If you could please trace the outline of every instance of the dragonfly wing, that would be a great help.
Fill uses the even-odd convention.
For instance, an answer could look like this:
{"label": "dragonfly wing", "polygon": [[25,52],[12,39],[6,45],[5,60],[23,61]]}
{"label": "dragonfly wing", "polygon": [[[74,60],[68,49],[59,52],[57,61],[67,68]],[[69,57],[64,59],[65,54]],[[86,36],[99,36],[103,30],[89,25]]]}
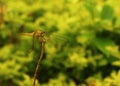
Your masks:
{"label": "dragonfly wing", "polygon": [[35,41],[36,37],[34,36],[33,35],[32,42],[32,50],[34,50],[35,46]]}
{"label": "dragonfly wing", "polygon": [[69,42],[69,39],[67,38],[68,37],[63,34],[51,34],[49,38],[51,39],[49,40],[51,40],[58,43],[61,42]]}

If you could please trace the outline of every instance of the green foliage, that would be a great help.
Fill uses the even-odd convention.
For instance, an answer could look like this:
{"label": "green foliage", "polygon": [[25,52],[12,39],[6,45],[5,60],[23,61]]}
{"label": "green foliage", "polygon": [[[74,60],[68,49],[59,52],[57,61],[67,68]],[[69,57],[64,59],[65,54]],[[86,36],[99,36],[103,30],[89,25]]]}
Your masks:
{"label": "green foliage", "polygon": [[33,77],[35,69],[39,56],[41,48],[37,42],[34,51],[32,51],[32,37],[22,36],[18,33],[24,32],[28,32],[26,33],[32,32],[36,30],[41,30],[45,31],[48,38],[45,48],[45,52],[44,57],[40,65],[40,71],[37,78],[37,86],[120,86],[119,80],[120,74],[120,48],[119,50],[120,43],[119,39],[120,39],[120,16],[119,7],[120,1],[108,0],[49,0],[5,0],[0,1],[0,8],[4,8],[2,12],[0,9],[0,16],[3,20],[0,20],[0,86],[31,86],[33,81]]}

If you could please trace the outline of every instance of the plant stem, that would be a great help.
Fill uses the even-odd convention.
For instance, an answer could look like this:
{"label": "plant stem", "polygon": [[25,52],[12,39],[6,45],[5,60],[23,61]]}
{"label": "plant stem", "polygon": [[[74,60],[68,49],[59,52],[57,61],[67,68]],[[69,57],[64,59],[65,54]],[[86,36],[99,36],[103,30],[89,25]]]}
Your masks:
{"label": "plant stem", "polygon": [[40,64],[41,61],[44,53],[45,46],[45,42],[43,42],[45,41],[41,42],[41,46],[42,46],[41,52],[37,65],[34,75],[34,77],[33,86],[36,86],[35,82],[36,82],[37,75],[39,70]]}

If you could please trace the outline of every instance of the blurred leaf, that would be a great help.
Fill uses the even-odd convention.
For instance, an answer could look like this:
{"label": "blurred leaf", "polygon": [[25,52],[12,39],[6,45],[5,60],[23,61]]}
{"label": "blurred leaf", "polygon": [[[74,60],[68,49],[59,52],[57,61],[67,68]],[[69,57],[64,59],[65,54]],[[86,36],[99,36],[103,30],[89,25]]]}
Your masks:
{"label": "blurred leaf", "polygon": [[104,81],[105,81],[106,85],[108,86],[112,85],[113,86],[119,86],[120,84],[120,78],[119,80],[120,74],[120,70],[117,71],[119,72],[113,71],[110,76],[111,77],[106,77]]}
{"label": "blurred leaf", "polygon": [[101,13],[101,19],[112,20],[114,16],[114,11],[112,7],[108,5],[104,5]]}
{"label": "blurred leaf", "polygon": [[93,18],[94,16],[94,12],[95,12],[94,8],[96,8],[92,5],[85,3],[85,7],[87,8],[90,13]]}
{"label": "blurred leaf", "polygon": [[99,66],[104,66],[108,64],[108,63],[107,59],[103,59],[105,58],[101,59],[98,63]]}
{"label": "blurred leaf", "polygon": [[112,65],[120,67],[120,61],[114,61],[112,64]]}
{"label": "blurred leaf", "polygon": [[108,45],[109,46],[115,46],[115,44],[111,39],[105,38],[97,38],[95,41],[95,43],[98,49],[108,57],[109,57],[111,53],[106,49]]}
{"label": "blurred leaf", "polygon": [[106,48],[111,54],[113,56],[119,59],[120,59],[120,56],[119,47],[115,45],[116,46],[107,46]]}

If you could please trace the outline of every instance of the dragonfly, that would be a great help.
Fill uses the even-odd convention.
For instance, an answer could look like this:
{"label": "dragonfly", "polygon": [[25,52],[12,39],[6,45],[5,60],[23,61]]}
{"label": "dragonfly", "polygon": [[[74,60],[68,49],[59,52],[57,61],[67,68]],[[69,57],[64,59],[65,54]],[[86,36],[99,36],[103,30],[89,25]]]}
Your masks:
{"label": "dragonfly", "polygon": [[40,56],[35,70],[34,77],[33,86],[36,86],[36,80],[39,69],[41,60],[42,60],[44,52],[45,46],[46,41],[45,32],[40,30],[37,30],[31,33],[23,33],[20,35],[32,36],[33,38],[33,46],[34,44],[34,39],[37,39],[41,47],[42,47],[41,50]]}
{"label": "dragonfly", "polygon": [[[39,71],[39,69],[40,63],[43,57],[45,46],[46,41],[48,41],[48,37],[47,39],[46,34],[44,31],[40,30],[37,30],[31,33],[21,33],[21,35],[26,36],[32,36],[33,40],[32,47],[32,49],[34,49],[35,41],[35,39],[37,39],[41,47],[41,51],[39,59],[35,70],[34,77],[33,86],[37,86],[36,85],[35,81],[36,82],[37,75]],[[65,38],[66,39],[62,38],[60,39],[59,37],[58,39],[62,40],[61,39],[64,41],[67,39]],[[53,35],[57,37],[55,34]]]}

